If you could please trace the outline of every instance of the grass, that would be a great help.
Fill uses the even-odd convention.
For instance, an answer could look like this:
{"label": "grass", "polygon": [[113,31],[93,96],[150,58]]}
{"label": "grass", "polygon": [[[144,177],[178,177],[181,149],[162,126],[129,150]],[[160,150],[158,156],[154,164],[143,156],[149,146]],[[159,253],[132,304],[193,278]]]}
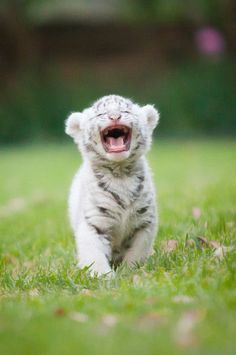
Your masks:
{"label": "grass", "polygon": [[[224,141],[199,141],[193,142],[164,140],[155,143],[149,157],[158,191],[158,198],[160,209],[160,228],[154,254],[145,266],[129,271],[121,268],[113,280],[90,278],[85,272],[76,268],[74,243],[67,220],[66,199],[72,177],[81,160],[74,146],[57,144],[20,147],[2,149],[0,157],[0,254],[0,354],[7,354],[162,354],[184,353],[199,354],[233,354],[236,350],[235,340],[236,318],[236,256],[235,249],[225,255],[223,261],[215,258],[213,249],[197,245],[190,247],[185,246],[186,239],[204,236],[209,240],[216,240],[226,246],[235,246],[235,210],[236,196],[235,163],[236,143]],[[179,242],[177,248],[168,254],[163,250],[162,242],[173,238]],[[201,216],[195,220],[191,212],[194,206],[200,208]]]}

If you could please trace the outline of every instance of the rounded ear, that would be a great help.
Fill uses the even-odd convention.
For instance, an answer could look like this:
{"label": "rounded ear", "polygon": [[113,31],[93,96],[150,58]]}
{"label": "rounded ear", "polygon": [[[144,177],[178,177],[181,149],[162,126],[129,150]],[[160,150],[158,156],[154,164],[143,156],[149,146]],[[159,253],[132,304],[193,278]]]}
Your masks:
{"label": "rounded ear", "polygon": [[142,107],[142,111],[143,110],[146,117],[147,123],[149,127],[153,130],[157,125],[159,120],[159,112],[155,109],[153,105],[146,105]]}
{"label": "rounded ear", "polygon": [[79,133],[81,126],[81,120],[83,116],[81,113],[74,112],[76,113],[72,113],[67,119],[65,123],[66,127],[65,128],[66,135],[67,134],[73,138]]}

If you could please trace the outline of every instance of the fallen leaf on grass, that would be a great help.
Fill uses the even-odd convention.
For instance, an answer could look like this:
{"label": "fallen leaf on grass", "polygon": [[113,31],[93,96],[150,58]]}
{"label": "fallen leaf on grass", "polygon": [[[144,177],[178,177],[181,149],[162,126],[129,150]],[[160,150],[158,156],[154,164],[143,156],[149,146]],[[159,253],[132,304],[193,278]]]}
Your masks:
{"label": "fallen leaf on grass", "polygon": [[179,319],[176,326],[174,336],[177,344],[182,347],[189,347],[194,345],[197,343],[197,339],[195,334],[194,333],[194,327],[203,319],[204,315],[205,314],[201,311],[197,310],[191,310],[193,311],[188,311],[183,314],[182,315]]}
{"label": "fallen leaf on grass", "polygon": [[112,314],[106,314],[108,315],[104,315],[101,320],[104,326],[105,325],[107,327],[112,327],[116,325],[118,321],[118,320],[117,316],[116,316]]}
{"label": "fallen leaf on grass", "polygon": [[65,316],[66,313],[64,308],[57,308],[54,312],[55,315],[60,317],[61,316]]}
{"label": "fallen leaf on grass", "polygon": [[167,241],[163,241],[161,245],[161,249],[166,252],[169,253],[173,251],[177,248],[177,244],[178,244],[176,240],[165,240]]}
{"label": "fallen leaf on grass", "polygon": [[220,243],[218,241],[212,240],[208,240],[207,238],[203,237],[197,237],[197,239],[200,243],[202,246],[206,246],[215,249],[213,248],[217,248],[220,247]]}
{"label": "fallen leaf on grass", "polygon": [[8,202],[6,205],[0,206],[0,217],[7,217],[22,210],[26,208],[28,204],[28,202],[25,198],[21,197],[17,197],[8,201]]}
{"label": "fallen leaf on grass", "polygon": [[228,221],[227,223],[226,221],[226,226],[230,228],[233,228],[235,226],[235,222],[233,221]]}
{"label": "fallen leaf on grass", "polygon": [[40,296],[39,295],[39,290],[36,288],[32,289],[29,291],[29,296],[33,298],[34,297]]}
{"label": "fallen leaf on grass", "polygon": [[24,261],[23,265],[27,270],[31,270],[35,267],[35,263],[31,260],[26,260],[28,261]]}
{"label": "fallen leaf on grass", "polygon": [[209,242],[209,246],[213,248],[214,249],[216,249],[220,247],[220,243],[219,242],[214,240],[210,240]]}
{"label": "fallen leaf on grass", "polygon": [[195,241],[192,239],[187,239],[185,243],[185,246],[188,247],[195,247],[196,245]]}
{"label": "fallen leaf on grass", "polygon": [[167,316],[164,315],[157,312],[150,312],[143,315],[138,319],[136,323],[139,329],[145,329],[152,328],[157,326],[164,325],[167,323]]}
{"label": "fallen leaf on grass", "polygon": [[19,265],[19,261],[18,258],[13,255],[12,255],[8,253],[2,255],[2,260],[4,264],[6,264]]}
{"label": "fallen leaf on grass", "polygon": [[193,298],[190,297],[186,295],[176,295],[178,296],[174,296],[172,299],[173,302],[176,303],[181,303],[188,304],[193,302]]}
{"label": "fallen leaf on grass", "polygon": [[139,275],[135,274],[133,277],[133,283],[135,286],[139,286],[142,285],[142,279]]}
{"label": "fallen leaf on grass", "polygon": [[229,247],[221,246],[219,247],[215,250],[213,255],[215,255],[213,256],[220,260],[223,260],[226,254],[234,249],[235,248],[231,246]]}
{"label": "fallen leaf on grass", "polygon": [[198,236],[200,237],[197,237],[197,241],[199,242],[201,246],[208,246],[209,245],[209,241],[207,240],[208,239],[202,236]]}
{"label": "fallen leaf on grass", "polygon": [[191,238],[186,240],[185,246],[190,247],[196,246],[201,247],[205,247],[213,249],[217,249],[221,247],[226,248],[223,246],[221,246],[220,242],[215,240],[209,240],[205,237],[201,236],[197,236],[199,237]]}
{"label": "fallen leaf on grass", "polygon": [[30,205],[35,204],[41,203],[47,201],[46,197],[43,193],[39,192],[37,192],[30,198],[20,197],[16,197],[11,199],[4,205],[0,206],[0,217],[8,217],[21,211],[24,210],[30,206]]}
{"label": "fallen leaf on grass", "polygon": [[69,314],[69,318],[77,322],[83,323],[87,321],[88,321],[89,318],[87,317],[89,316],[83,313],[77,312],[72,312],[70,313]]}
{"label": "fallen leaf on grass", "polygon": [[150,305],[155,305],[153,304],[159,303],[157,302],[161,299],[155,296],[151,296],[153,297],[149,297],[145,300],[145,304]]}
{"label": "fallen leaf on grass", "polygon": [[199,219],[201,215],[201,209],[198,207],[193,207],[192,210],[192,214],[195,219]]}
{"label": "fallen leaf on grass", "polygon": [[92,295],[92,291],[89,289],[84,288],[84,289],[81,290],[80,293],[87,296],[91,296]]}
{"label": "fallen leaf on grass", "polygon": [[217,241],[213,240],[209,240],[209,241],[205,238],[201,237],[197,237],[197,238],[202,244],[203,245],[215,250],[213,255],[220,260],[223,260],[225,256],[225,254],[233,250],[235,248],[231,246],[227,247],[223,245],[222,245]]}
{"label": "fallen leaf on grass", "polygon": [[44,204],[48,202],[48,195],[42,191],[35,191],[33,195],[31,197],[30,202],[33,204],[39,205],[40,204]]}

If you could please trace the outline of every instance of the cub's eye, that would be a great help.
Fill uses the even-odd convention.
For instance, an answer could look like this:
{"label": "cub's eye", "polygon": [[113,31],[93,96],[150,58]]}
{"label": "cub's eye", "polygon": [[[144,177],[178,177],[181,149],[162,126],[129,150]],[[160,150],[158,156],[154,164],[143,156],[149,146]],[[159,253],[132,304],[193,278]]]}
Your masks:
{"label": "cub's eye", "polygon": [[97,115],[95,116],[97,117],[101,117],[106,115],[106,113],[101,113]]}
{"label": "cub's eye", "polygon": [[130,112],[128,111],[122,111],[122,113],[130,114]]}

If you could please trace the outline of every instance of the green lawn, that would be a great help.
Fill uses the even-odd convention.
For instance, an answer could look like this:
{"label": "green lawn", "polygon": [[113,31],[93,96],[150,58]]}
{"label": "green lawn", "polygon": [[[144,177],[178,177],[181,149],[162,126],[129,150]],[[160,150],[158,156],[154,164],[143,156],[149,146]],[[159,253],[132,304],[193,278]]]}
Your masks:
{"label": "green lawn", "polygon": [[[201,246],[196,237],[203,237],[218,241],[226,247],[235,246],[235,216],[236,194],[235,159],[236,143],[224,141],[195,141],[156,141],[149,156],[158,190],[160,224],[155,253],[145,266],[129,271],[121,268],[113,280],[94,279],[76,268],[74,242],[67,219],[67,194],[72,177],[81,160],[73,144],[41,145],[0,149],[0,156],[0,313],[0,354],[6,354],[159,354],[236,354],[236,249],[227,252],[222,260],[217,259],[213,248]],[[163,248],[163,240],[174,239],[178,241],[177,248],[168,254]],[[200,208],[201,215],[198,219],[192,215],[192,207]],[[186,239],[192,238],[194,242],[186,247]]]}

